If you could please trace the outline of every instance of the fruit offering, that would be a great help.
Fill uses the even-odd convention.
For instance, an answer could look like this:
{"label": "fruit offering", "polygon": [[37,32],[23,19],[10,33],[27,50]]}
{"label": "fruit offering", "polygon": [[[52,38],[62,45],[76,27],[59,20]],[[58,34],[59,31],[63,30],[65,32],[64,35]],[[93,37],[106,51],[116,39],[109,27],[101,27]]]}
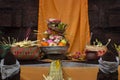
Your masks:
{"label": "fruit offering", "polygon": [[78,52],[72,52],[74,53],[70,53],[67,55],[68,59],[73,60],[77,60],[84,61],[85,59],[85,54]]}
{"label": "fruit offering", "polygon": [[60,33],[64,33],[64,32],[66,28],[67,24],[64,23],[59,20],[50,18],[48,21],[48,28],[54,30],[56,32]]}
{"label": "fruit offering", "polygon": [[64,34],[67,24],[65,24],[59,20],[55,19],[50,19],[47,21],[48,29],[43,33],[47,36],[43,38],[41,42],[41,46],[67,46],[68,45],[68,41],[65,37],[64,35],[66,34]]}

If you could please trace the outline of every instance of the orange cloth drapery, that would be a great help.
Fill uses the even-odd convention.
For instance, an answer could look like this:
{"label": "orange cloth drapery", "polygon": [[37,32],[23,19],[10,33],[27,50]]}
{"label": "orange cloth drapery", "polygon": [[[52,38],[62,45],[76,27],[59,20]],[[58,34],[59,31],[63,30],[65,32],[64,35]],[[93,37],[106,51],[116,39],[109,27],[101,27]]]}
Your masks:
{"label": "orange cloth drapery", "polygon": [[39,3],[39,12],[38,25],[38,29],[39,35],[38,33],[37,39],[40,40],[44,37],[42,34],[47,28],[47,24],[46,20],[48,20],[50,18],[60,19],[63,22],[67,24],[68,24],[68,26],[66,32],[66,37],[70,42],[70,46],[69,51],[72,52],[80,51],[81,52],[83,51],[85,46],[89,41],[90,36],[89,35],[90,32],[89,29],[88,10],[88,0],[40,0]]}

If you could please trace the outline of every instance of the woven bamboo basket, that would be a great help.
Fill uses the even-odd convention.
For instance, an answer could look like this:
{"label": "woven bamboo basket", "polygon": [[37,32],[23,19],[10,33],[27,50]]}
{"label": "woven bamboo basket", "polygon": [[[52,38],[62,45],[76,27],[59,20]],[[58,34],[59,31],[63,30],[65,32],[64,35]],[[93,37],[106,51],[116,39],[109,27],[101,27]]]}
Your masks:
{"label": "woven bamboo basket", "polygon": [[107,49],[107,47],[105,46],[98,46],[90,45],[86,45],[85,50],[87,60],[88,59],[94,60],[98,59],[98,58],[106,53]]}
{"label": "woven bamboo basket", "polygon": [[11,47],[11,50],[13,54],[14,54],[17,59],[22,60],[28,60],[39,59],[40,57],[40,48],[38,47]]}

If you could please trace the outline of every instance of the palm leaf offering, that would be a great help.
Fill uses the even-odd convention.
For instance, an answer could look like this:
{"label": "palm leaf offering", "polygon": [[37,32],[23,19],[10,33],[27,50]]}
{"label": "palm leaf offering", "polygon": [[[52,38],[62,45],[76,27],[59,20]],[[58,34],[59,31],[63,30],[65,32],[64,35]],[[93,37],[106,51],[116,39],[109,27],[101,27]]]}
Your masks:
{"label": "palm leaf offering", "polygon": [[114,44],[115,47],[118,52],[120,52],[120,45]]}
{"label": "palm leaf offering", "polygon": [[93,42],[94,47],[95,46],[99,46],[97,47],[106,46],[106,48],[111,41],[111,39],[108,39],[107,43],[105,44],[104,44],[100,41],[97,39]]}
{"label": "palm leaf offering", "polygon": [[22,60],[27,60],[40,59],[43,55],[40,54],[40,50],[38,42],[38,40],[33,41],[25,39],[26,40],[21,41],[17,41],[17,39],[12,38],[8,37],[6,40],[3,36],[2,39],[2,41],[0,41],[0,46],[3,50],[7,51],[7,48],[10,48],[11,52],[14,54],[17,59]]}
{"label": "palm leaf offering", "polygon": [[64,71],[62,68],[62,64],[60,60],[53,60],[50,65],[50,68],[49,73],[46,77],[43,73],[43,76],[44,80],[72,80],[72,78],[65,72]]}
{"label": "palm leaf offering", "polygon": [[43,75],[44,79],[47,80],[53,80],[53,77],[49,76],[45,77],[47,76]]}
{"label": "palm leaf offering", "polygon": [[3,37],[2,36],[2,41],[0,41],[0,45],[3,45],[10,46],[14,43],[17,42],[17,39],[13,38],[14,37],[10,38],[12,37],[7,37],[7,39]]}
{"label": "palm leaf offering", "polygon": [[60,60],[53,60],[50,65],[50,71],[48,75],[48,76],[43,75],[44,79],[47,80],[64,80],[63,77],[62,68]]}
{"label": "palm leaf offering", "polygon": [[39,46],[38,42],[37,44],[38,40],[33,41],[29,40],[17,41],[17,39],[16,39],[12,37],[13,38],[9,37],[7,39],[3,37],[2,36],[2,41],[0,41],[0,45],[2,45],[14,47],[26,47]]}
{"label": "palm leaf offering", "polygon": [[38,46],[40,45],[36,43],[39,41],[35,40],[37,41],[25,40],[24,40],[22,41],[13,43],[11,46],[14,47],[30,47],[34,46]]}
{"label": "palm leaf offering", "polygon": [[64,80],[63,77],[62,68],[60,60],[55,60],[51,62],[49,75],[50,76],[54,78],[51,80]]}
{"label": "palm leaf offering", "polygon": [[93,42],[93,45],[99,46],[103,46],[102,42],[97,39]]}
{"label": "palm leaf offering", "polygon": [[114,46],[118,53],[120,59],[120,45],[114,44]]}

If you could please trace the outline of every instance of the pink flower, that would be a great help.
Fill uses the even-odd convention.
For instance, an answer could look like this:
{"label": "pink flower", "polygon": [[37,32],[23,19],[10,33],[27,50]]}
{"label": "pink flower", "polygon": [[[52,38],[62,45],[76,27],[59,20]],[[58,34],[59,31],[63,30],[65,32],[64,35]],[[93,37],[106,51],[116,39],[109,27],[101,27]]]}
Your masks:
{"label": "pink flower", "polygon": [[62,20],[54,19],[55,18],[50,18],[48,21],[48,23],[60,23],[61,21]]}
{"label": "pink flower", "polygon": [[98,52],[98,56],[102,56],[105,52],[104,50],[99,50]]}
{"label": "pink flower", "polygon": [[52,40],[47,40],[47,41],[49,44],[53,42]]}

